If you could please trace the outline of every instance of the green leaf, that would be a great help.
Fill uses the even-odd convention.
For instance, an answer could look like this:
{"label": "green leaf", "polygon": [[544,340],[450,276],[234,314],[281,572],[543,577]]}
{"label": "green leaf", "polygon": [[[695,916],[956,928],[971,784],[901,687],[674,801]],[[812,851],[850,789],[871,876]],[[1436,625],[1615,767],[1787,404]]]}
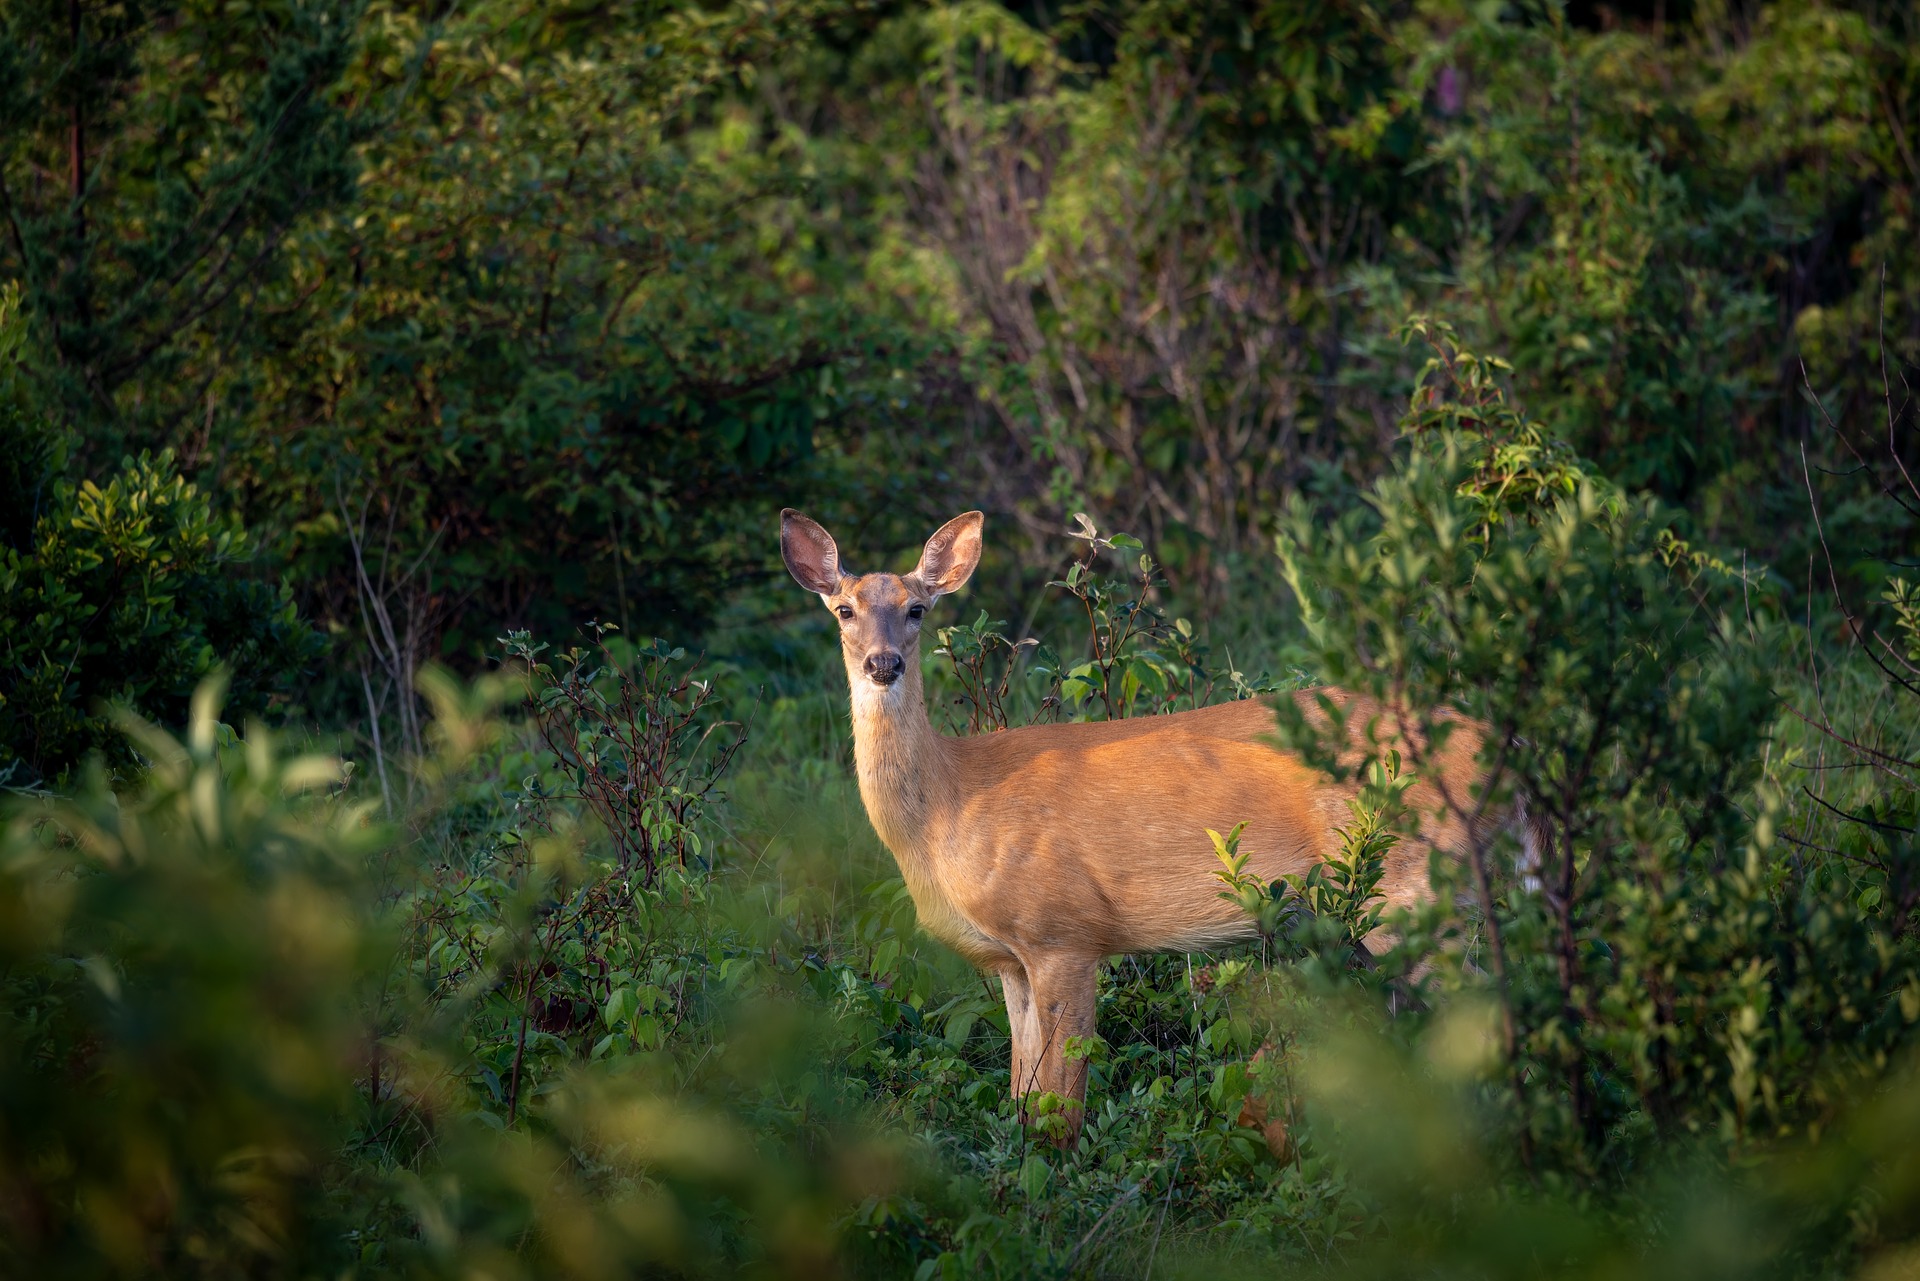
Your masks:
{"label": "green leaf", "polygon": [[1017,1185],[1029,1203],[1039,1200],[1045,1192],[1052,1175],[1051,1168],[1043,1156],[1035,1153],[1027,1156],[1021,1165],[1016,1180]]}

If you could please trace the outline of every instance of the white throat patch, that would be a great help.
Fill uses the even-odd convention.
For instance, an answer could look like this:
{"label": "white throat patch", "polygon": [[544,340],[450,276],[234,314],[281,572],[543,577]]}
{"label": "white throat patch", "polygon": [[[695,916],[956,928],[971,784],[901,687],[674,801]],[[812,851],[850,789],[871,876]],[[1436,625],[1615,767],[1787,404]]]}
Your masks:
{"label": "white throat patch", "polygon": [[904,674],[892,684],[884,687],[863,675],[850,674],[851,702],[856,716],[884,715],[899,707],[908,683]]}

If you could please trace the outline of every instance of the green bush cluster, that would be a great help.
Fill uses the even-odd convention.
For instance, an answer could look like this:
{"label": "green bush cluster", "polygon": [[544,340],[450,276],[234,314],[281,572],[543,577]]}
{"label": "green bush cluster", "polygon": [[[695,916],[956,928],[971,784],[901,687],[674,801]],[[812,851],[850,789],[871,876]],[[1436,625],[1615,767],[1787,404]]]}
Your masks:
{"label": "green bush cluster", "polygon": [[57,482],[26,546],[0,548],[0,752],[15,769],[14,786],[67,778],[90,753],[102,753],[118,767],[134,763],[133,749],[101,709],[106,704],[125,705],[152,716],[179,720],[196,685],[220,665],[231,673],[235,713],[256,714],[297,689],[297,680],[318,659],[319,637],[296,614],[289,589],[235,572],[251,550],[235,517],[216,517],[209,498],[175,471],[170,453],[132,459],[103,486]]}
{"label": "green bush cluster", "polygon": [[21,787],[71,780],[89,754],[99,753],[116,769],[134,765],[136,750],[114,725],[109,708],[116,705],[171,724],[184,719],[192,691],[219,666],[226,670],[235,716],[263,714],[272,703],[299,696],[299,682],[320,655],[321,637],[297,617],[290,589],[243,574],[253,548],[235,515],[216,514],[211,498],[179,473],[171,451],[126,459],[102,484],[63,477],[67,436],[26,409],[15,360],[25,335],[16,290],[0,296],[0,533],[0,784]]}
{"label": "green bush cluster", "polygon": [[356,1004],[382,936],[360,893],[367,859],[385,839],[356,802],[301,803],[340,784],[337,760],[282,756],[263,729],[242,742],[216,719],[221,688],[210,682],[197,691],[185,743],[129,719],[120,724],[148,763],[137,792],[117,796],[97,773],[70,800],[35,800],[13,809],[0,852],[0,918],[4,918],[4,1014],[0,1014],[0,1175],[9,1191],[0,1214],[0,1258],[11,1275],[250,1274],[282,1268],[289,1257],[337,1255],[354,1208],[328,1202],[325,1183],[344,1119],[357,1109],[353,1078],[341,1070],[362,1034]]}
{"label": "green bush cluster", "polygon": [[[1920,963],[1909,910],[1882,911],[1859,861],[1780,840],[1783,771],[1766,769],[1779,695],[1770,678],[1794,637],[1765,586],[1675,550],[1671,512],[1587,477],[1567,485],[1521,485],[1488,441],[1444,425],[1427,406],[1465,396],[1483,424],[1494,418],[1470,381],[1416,390],[1413,452],[1354,509],[1328,520],[1301,504],[1280,540],[1289,578],[1303,604],[1312,668],[1340,686],[1371,692],[1424,738],[1449,732],[1433,709],[1464,709],[1490,726],[1486,794],[1449,799],[1460,815],[1515,804],[1531,826],[1531,851],[1510,840],[1476,842],[1460,880],[1474,912],[1429,921],[1414,957],[1436,965],[1431,983],[1449,966],[1486,970],[1492,980],[1514,1152],[1531,1177],[1568,1170],[1583,1183],[1640,1165],[1644,1148],[1709,1133],[1737,1150],[1754,1139],[1816,1132],[1909,1046],[1920,1023]],[[1304,722],[1291,733],[1316,747]]]}

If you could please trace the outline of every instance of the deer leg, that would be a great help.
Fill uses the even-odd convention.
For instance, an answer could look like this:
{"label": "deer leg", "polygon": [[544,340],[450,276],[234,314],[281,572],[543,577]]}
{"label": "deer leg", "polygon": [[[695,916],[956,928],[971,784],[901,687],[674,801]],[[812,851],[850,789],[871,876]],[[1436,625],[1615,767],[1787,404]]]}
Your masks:
{"label": "deer leg", "polygon": [[1022,1122],[1026,1120],[1025,1099],[1037,1088],[1038,1052],[1038,1025],[1035,1019],[1032,986],[1025,969],[1014,962],[1000,971],[1008,1015],[1011,1038],[1010,1094],[1019,1103]]}
{"label": "deer leg", "polygon": [[1083,1054],[1068,1055],[1069,1042],[1095,1035],[1098,958],[1074,957],[1052,957],[1027,967],[1033,990],[1033,1012],[1039,1036],[1038,1065],[1034,1073],[1036,1090],[1056,1094],[1064,1103],[1068,1129],[1057,1141],[1067,1147],[1078,1137],[1082,1122],[1089,1064]]}

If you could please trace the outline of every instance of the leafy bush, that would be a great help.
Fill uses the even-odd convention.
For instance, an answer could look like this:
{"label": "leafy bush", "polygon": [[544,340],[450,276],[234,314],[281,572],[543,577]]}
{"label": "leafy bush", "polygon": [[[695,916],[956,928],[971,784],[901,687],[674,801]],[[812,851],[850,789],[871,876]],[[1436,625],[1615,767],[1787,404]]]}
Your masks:
{"label": "leafy bush", "polygon": [[[1674,539],[1668,512],[1592,480],[1515,484],[1537,457],[1499,437],[1464,433],[1433,415],[1437,401],[1469,396],[1446,415],[1496,427],[1501,415],[1525,427],[1495,386],[1456,377],[1417,389],[1408,427],[1420,435],[1405,461],[1367,491],[1365,505],[1330,520],[1297,505],[1280,542],[1289,577],[1305,607],[1312,665],[1337,685],[1370,693],[1429,741],[1452,729],[1433,709],[1462,708],[1489,725],[1484,792],[1447,799],[1456,817],[1480,817],[1515,802],[1534,831],[1539,861],[1515,867],[1517,848],[1477,837],[1470,843],[1465,891],[1476,910],[1460,918],[1439,907],[1414,929],[1448,986],[1481,987],[1473,972],[1484,966],[1499,1017],[1500,1105],[1526,1172],[1604,1180],[1634,1165],[1647,1146],[1685,1134],[1712,1134],[1736,1149],[1762,1137],[1817,1132],[1852,1092],[1875,1079],[1920,1030],[1920,954],[1905,923],[1858,910],[1854,875],[1836,858],[1812,858],[1777,842],[1781,790],[1761,769],[1777,704],[1767,676],[1782,638],[1764,593]],[[1306,724],[1290,731],[1312,745]]]}
{"label": "leafy bush", "polygon": [[[1274,925],[1262,947],[1216,958],[1128,958],[1102,976],[1087,1132],[1071,1151],[1046,1148],[1007,1103],[1005,1014],[961,963],[915,936],[911,904],[892,875],[863,886],[859,852],[800,817],[834,804],[833,768],[796,778],[799,812],[738,800],[679,819],[701,834],[699,859],[662,858],[649,884],[571,795],[596,736],[651,752],[622,763],[636,777],[697,777],[696,737],[627,723],[622,687],[692,695],[685,659],[657,645],[618,655],[624,678],[593,658],[525,669],[536,711],[568,717],[588,753],[491,716],[509,681],[469,691],[433,677],[434,743],[401,828],[372,825],[332,764],[278,764],[264,734],[233,739],[202,695],[184,747],[135,727],[154,775],[116,808],[98,777],[76,803],[20,811],[0,860],[9,953],[0,1164],[29,1223],[5,1236],[15,1270],[110,1275],[167,1267],[276,1272],[597,1277],[660,1269],[686,1275],[1056,1276],[1402,1272],[1412,1259],[1489,1276],[1631,1265],[1748,1274],[1773,1256],[1824,1263],[1911,1240],[1915,1187],[1899,1136],[1916,1133],[1900,1092],[1863,1105],[1844,1080],[1872,1070],[1870,1042],[1847,1048],[1804,998],[1866,981],[1845,921],[1795,941],[1735,868],[1732,888],[1670,888],[1697,917],[1588,945],[1581,974],[1609,999],[1663,961],[1688,982],[1690,1027],[1660,1028],[1683,1084],[1673,1124],[1621,1110],[1619,1095],[1640,1088],[1615,1006],[1569,1030],[1559,1019],[1555,920],[1517,892],[1497,898],[1491,919],[1438,907],[1373,969],[1354,945],[1378,917],[1377,866],[1416,760],[1380,762],[1332,864],[1282,890],[1236,886]],[[1810,1064],[1825,1101],[1785,1092],[1723,1137],[1711,1133],[1732,1108],[1735,1036],[1755,1047],[1755,1079]],[[1586,859],[1610,878],[1578,919],[1619,931],[1619,893],[1690,850],[1672,838]],[[1471,509],[1442,448],[1391,484],[1467,531]],[[1488,919],[1502,928],[1518,1055],[1500,1053],[1501,987],[1464,964]],[[1587,1147],[1566,1087],[1576,1053],[1615,1110],[1612,1143]],[[1710,972],[1756,940],[1827,981],[1742,971],[1719,998]],[[1593,792],[1591,839],[1637,836],[1615,811],[1656,791]],[[1333,587],[1315,624],[1331,654],[1356,604]],[[756,740],[790,751],[798,706],[776,699]],[[1551,514],[1502,527],[1493,548],[1562,528]],[[1686,1143],[1696,1120],[1714,1146],[1734,1140],[1743,1172]],[[1740,1018],[1757,991],[1784,1001],[1755,1037]],[[1385,996],[1411,981],[1427,1001],[1391,1020]],[[1650,1217],[1667,1184],[1685,1177],[1684,1208]],[[1625,520],[1567,544],[1595,556]],[[1832,908],[1770,867],[1768,885]],[[1565,699],[1540,714],[1550,729],[1575,718]],[[1821,1121],[1779,1140],[1775,1121]],[[1438,575],[1436,596],[1472,587]],[[1537,1184],[1514,1152],[1529,1142]],[[808,859],[835,869],[809,885]],[[1755,1225],[1730,1246],[1725,1223]]]}
{"label": "leafy bush", "polygon": [[357,1209],[327,1199],[327,1174],[356,1104],[348,1070],[361,1036],[355,998],[381,949],[360,888],[363,862],[386,838],[353,803],[302,799],[341,782],[337,761],[280,755],[264,729],[242,743],[216,721],[218,685],[197,692],[184,743],[126,718],[119,725],[149,764],[138,792],[118,797],[96,772],[72,800],[16,806],[0,839],[0,956],[5,957],[0,1023],[0,1267],[15,1275],[255,1274],[294,1259],[347,1263],[344,1234]]}
{"label": "leafy bush", "polygon": [[[101,751],[116,768],[132,764],[134,749],[101,706],[120,705],[156,718],[182,720],[193,689],[218,665],[230,671],[235,712],[257,716],[286,693],[319,653],[319,636],[296,617],[289,590],[240,575],[250,547],[235,517],[215,515],[210,499],[175,472],[171,453],[129,459],[104,485],[58,481],[27,545],[0,547],[0,757],[15,769],[15,783],[65,779],[90,752]],[[0,496],[26,505],[29,493]]]}
{"label": "leafy bush", "polygon": [[[1066,635],[1080,638],[1062,644],[1073,657],[1064,659],[1055,646],[1030,637],[1014,641],[983,610],[974,622],[939,628],[934,653],[948,660],[944,674],[957,688],[950,705],[967,709],[962,727],[968,734],[1007,728],[1023,712],[1028,724],[1040,719],[1107,720],[1193,709],[1225,697],[1250,697],[1279,688],[1267,674],[1250,677],[1232,666],[1214,666],[1208,647],[1188,618],[1167,616],[1163,567],[1128,533],[1103,536],[1084,513],[1078,513],[1069,536],[1084,544],[1080,555],[1050,587],[1059,590]],[[1109,554],[1119,562],[1118,572],[1102,572],[1101,558]],[[1026,686],[1016,685],[1016,675],[1025,675]],[[946,701],[937,689],[934,701]]]}
{"label": "leafy bush", "polygon": [[573,646],[544,662],[540,655],[548,648],[519,631],[506,637],[507,654],[525,672],[525,706],[548,754],[545,774],[557,780],[549,785],[539,773],[527,779],[529,799],[536,803],[558,799],[580,800],[596,815],[612,840],[621,869],[649,886],[666,861],[683,867],[702,850],[696,826],[713,790],[746,739],[746,726],[716,722],[714,683],[677,666],[686,655],[657,639],[637,647],[622,640],[613,625],[595,624],[592,649]]}
{"label": "leafy bush", "polygon": [[1840,859],[1854,878],[1858,907],[1901,938],[1920,930],[1920,594],[1905,574],[1912,566],[1907,548],[1896,545],[1887,555],[1866,555],[1842,542],[1837,553],[1829,540],[1829,526],[1846,513],[1868,528],[1905,529],[1909,542],[1920,528],[1920,488],[1899,449],[1903,426],[1910,432],[1915,406],[1904,374],[1898,402],[1885,368],[1872,450],[1839,478],[1841,495],[1818,494],[1811,467],[1802,468],[1824,572],[1842,633],[1853,643],[1837,654],[1822,655],[1813,647],[1811,610],[1805,625],[1807,682],[1789,711],[1802,738],[1796,751],[1820,767],[1795,790],[1805,802],[1786,838],[1818,854]]}
{"label": "leafy bush", "polygon": [[[242,6],[13,5],[1,11],[0,320],[0,785],[36,784],[0,848],[0,1271],[19,1274],[1160,1276],[1895,1273],[1914,1264],[1920,787],[1920,496],[1902,371],[1920,356],[1920,38],[1912,5],[1609,6],[1324,3],[523,5],[271,0]],[[849,783],[843,711],[771,575],[764,512],[811,491],[886,549],[964,492],[1005,528],[976,590],[1022,612],[945,626],[928,687],[957,727],[1157,714],[1272,688],[1233,662],[1366,688],[1406,714],[1451,703],[1494,725],[1493,784],[1459,808],[1526,806],[1542,857],[1490,833],[1426,911],[1385,920],[1374,873],[1413,822],[1392,800],[1422,753],[1365,761],[1371,783],[1330,862],[1280,887],[1251,882],[1223,833],[1227,889],[1262,919],[1260,943],[1217,956],[1128,958],[1103,973],[1085,1141],[1045,1151],[1005,1102],[1007,1028],[992,986],[926,940]],[[235,717],[274,708],[313,657],[282,596],[240,572],[242,522],[337,647],[301,695],[335,735],[364,734],[374,766],[301,800],[261,734],[233,740],[188,693],[225,664]],[[669,645],[537,651],[523,633],[588,616],[664,627],[724,655],[696,670]],[[499,720],[506,681],[418,681],[441,658],[479,668],[501,634],[520,637],[521,706]],[[114,718],[113,702],[189,728],[184,747]],[[374,775],[391,828],[363,825]]]}
{"label": "leafy bush", "polygon": [[171,451],[125,460],[104,486],[62,478],[70,436],[31,410],[25,357],[30,336],[17,285],[0,286],[0,783],[21,786],[68,779],[88,753],[100,751],[116,769],[133,763],[132,748],[114,725],[109,705],[174,724],[184,720],[192,690],[218,666],[224,667],[236,714],[257,715],[288,694],[320,652],[321,638],[296,618],[289,591],[242,575],[251,547],[236,517],[215,514],[210,498],[176,472]]}

